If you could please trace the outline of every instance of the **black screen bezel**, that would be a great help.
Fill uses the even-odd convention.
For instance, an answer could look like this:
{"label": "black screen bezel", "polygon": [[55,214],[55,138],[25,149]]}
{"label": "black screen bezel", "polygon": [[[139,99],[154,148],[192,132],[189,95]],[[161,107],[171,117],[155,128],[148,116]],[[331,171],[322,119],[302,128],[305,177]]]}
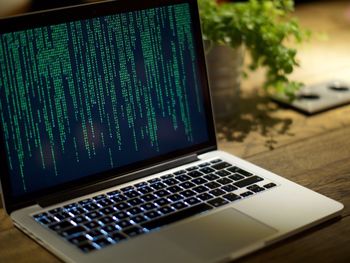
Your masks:
{"label": "black screen bezel", "polygon": [[208,127],[208,141],[191,147],[179,150],[160,156],[128,165],[123,167],[112,169],[106,172],[91,175],[85,178],[58,185],[50,188],[15,197],[12,192],[9,170],[5,147],[3,129],[0,129],[0,158],[1,172],[0,176],[6,211],[10,214],[13,211],[36,203],[38,199],[41,199],[53,193],[72,191],[78,187],[84,187],[117,177],[170,160],[197,153],[197,154],[212,150],[217,148],[210,96],[204,56],[202,38],[199,20],[198,8],[196,0],[155,0],[141,1],[119,0],[69,7],[34,13],[4,19],[0,19],[0,34],[4,33],[17,31],[31,28],[72,21],[86,19],[101,16],[163,6],[185,3],[189,3],[193,26],[195,48],[197,53],[198,65],[201,80],[204,103],[204,109]]}

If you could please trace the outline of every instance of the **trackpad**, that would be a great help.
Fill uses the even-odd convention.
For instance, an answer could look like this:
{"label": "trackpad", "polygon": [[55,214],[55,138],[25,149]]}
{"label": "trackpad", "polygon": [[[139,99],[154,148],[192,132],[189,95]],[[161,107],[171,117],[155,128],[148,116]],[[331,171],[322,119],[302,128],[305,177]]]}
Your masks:
{"label": "trackpad", "polygon": [[278,232],[276,230],[232,208],[229,208],[210,215],[206,216],[166,229],[162,232],[162,236],[169,240],[177,246],[189,252],[203,261],[212,261],[221,259],[241,249],[259,241],[266,237]]}

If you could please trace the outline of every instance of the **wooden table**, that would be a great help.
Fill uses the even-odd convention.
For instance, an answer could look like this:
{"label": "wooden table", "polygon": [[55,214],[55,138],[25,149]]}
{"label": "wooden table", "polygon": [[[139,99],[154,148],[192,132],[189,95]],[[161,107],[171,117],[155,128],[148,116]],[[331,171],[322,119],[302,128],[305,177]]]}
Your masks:
{"label": "wooden table", "polygon": [[[228,123],[218,123],[218,139],[220,148],[246,159],[298,183],[344,203],[345,207],[340,218],[320,225],[239,260],[237,262],[350,262],[350,105],[335,109],[313,116],[308,117],[288,109],[281,108],[261,95],[256,95],[262,80],[262,72],[258,72],[242,83],[242,91],[241,112]],[[335,78],[350,79],[350,1],[327,1],[322,3],[307,4],[298,7],[297,13],[303,25],[321,33],[327,33],[328,39],[314,37],[312,41],[300,47],[300,58],[302,67],[293,74],[293,78],[303,81],[308,84]],[[0,262],[61,262],[55,257],[14,227],[9,217],[0,208]]]}

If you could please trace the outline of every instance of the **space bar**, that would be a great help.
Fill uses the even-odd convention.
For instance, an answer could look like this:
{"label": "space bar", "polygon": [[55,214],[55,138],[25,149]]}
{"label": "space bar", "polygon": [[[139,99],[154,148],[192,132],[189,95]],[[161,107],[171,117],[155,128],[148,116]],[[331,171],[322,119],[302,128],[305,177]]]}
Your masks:
{"label": "space bar", "polygon": [[150,230],[178,221],[199,213],[206,211],[211,209],[212,207],[208,205],[203,203],[192,207],[187,209],[182,210],[178,212],[170,214],[161,218],[146,222],[141,224],[141,226]]}

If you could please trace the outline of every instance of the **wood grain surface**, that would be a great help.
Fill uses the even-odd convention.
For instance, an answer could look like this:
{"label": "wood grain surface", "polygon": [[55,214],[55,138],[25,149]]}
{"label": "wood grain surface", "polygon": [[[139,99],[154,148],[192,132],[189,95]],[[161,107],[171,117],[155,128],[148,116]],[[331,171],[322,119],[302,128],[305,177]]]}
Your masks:
{"label": "wood grain surface", "polygon": [[245,258],[238,262],[349,262],[350,258],[350,142],[349,138],[350,132],[350,127],[348,127],[321,134],[312,138],[304,139],[292,144],[286,145],[270,152],[250,157],[248,160],[285,177],[295,182],[343,203],[345,207],[340,218],[316,227]]}
{"label": "wood grain surface", "polygon": [[[263,78],[263,71],[258,71],[243,82],[239,113],[226,122],[217,122],[219,148],[247,159],[252,162],[322,194],[326,195],[343,203],[345,207],[341,217],[313,228],[239,260],[237,262],[350,262],[350,106],[345,106],[312,116],[306,116],[292,110],[280,107],[260,93],[260,88]],[[337,78],[350,81],[350,1],[321,1],[298,6],[296,14],[303,25],[319,33],[308,43],[300,47],[299,56],[301,67],[293,73],[293,78],[309,84]],[[0,262],[59,262],[61,261],[13,226],[8,215],[0,208]]]}

